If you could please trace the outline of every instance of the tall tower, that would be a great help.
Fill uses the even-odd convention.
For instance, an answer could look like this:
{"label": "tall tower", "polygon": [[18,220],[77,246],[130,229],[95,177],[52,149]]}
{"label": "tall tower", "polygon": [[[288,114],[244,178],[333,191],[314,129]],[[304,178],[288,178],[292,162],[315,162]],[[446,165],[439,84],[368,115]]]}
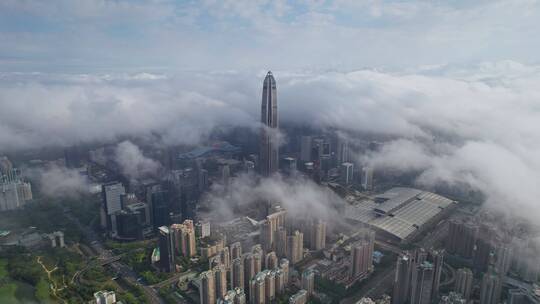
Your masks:
{"label": "tall tower", "polygon": [[277,92],[275,79],[269,70],[264,80],[263,87],[261,113],[261,122],[264,128],[261,130],[260,149],[260,173],[264,176],[269,176],[278,171],[279,149],[277,139],[278,123],[277,100]]}

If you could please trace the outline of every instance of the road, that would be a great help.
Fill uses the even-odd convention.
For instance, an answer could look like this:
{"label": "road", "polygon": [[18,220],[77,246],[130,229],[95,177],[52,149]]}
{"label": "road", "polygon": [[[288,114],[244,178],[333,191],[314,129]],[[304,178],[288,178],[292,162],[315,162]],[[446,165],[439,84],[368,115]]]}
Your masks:
{"label": "road", "polygon": [[[118,260],[113,262],[108,265],[119,274],[129,283],[135,286],[141,287],[148,300],[153,304],[163,304],[165,303],[154,289],[137,281],[138,277],[136,273],[128,266]],[[84,225],[65,208],[64,214],[77,225],[84,235],[90,246],[98,255],[98,259],[103,261],[112,260],[116,258],[112,251],[109,250],[104,247],[100,239],[92,228]]]}
{"label": "road", "polygon": [[383,271],[369,278],[367,284],[365,285],[357,292],[353,296],[344,299],[340,301],[340,304],[351,304],[355,303],[359,300],[364,297],[380,297],[392,283],[394,278],[394,267],[389,267]]}

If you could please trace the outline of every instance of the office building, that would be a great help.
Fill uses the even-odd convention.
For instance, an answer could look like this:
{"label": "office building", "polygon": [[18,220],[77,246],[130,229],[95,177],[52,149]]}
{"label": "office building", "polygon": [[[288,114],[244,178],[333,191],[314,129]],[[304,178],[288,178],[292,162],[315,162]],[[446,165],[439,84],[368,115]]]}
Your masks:
{"label": "office building", "polygon": [[160,260],[159,264],[161,271],[168,272],[175,272],[174,253],[174,239],[173,234],[166,225],[158,228],[159,234],[159,240]]}
{"label": "office building", "polygon": [[278,127],[278,118],[277,95],[276,82],[271,72],[268,72],[264,80],[263,87],[261,111],[261,122],[263,126],[261,132],[259,158],[259,166],[261,175],[268,176],[277,172],[279,164],[279,143],[277,137]]}
{"label": "office building", "polygon": [[350,162],[349,147],[349,142],[347,138],[340,137],[338,138],[337,147],[337,160],[338,164]]}
{"label": "office building", "polygon": [[455,287],[454,291],[462,295],[462,296],[465,300],[469,300],[471,295],[473,284],[473,274],[471,270],[467,268],[462,268],[457,270],[456,275]]}
{"label": "office building", "polygon": [[354,167],[353,163],[345,162],[341,164],[340,169],[340,181],[343,186],[348,186],[352,184],[353,182],[353,177]]}
{"label": "office building", "polygon": [[168,226],[170,223],[170,217],[169,198],[170,200],[169,192],[164,190],[161,190],[151,193],[151,207],[152,221],[154,229],[157,229],[162,226]]}
{"label": "office building", "polygon": [[307,270],[302,273],[301,281],[302,285],[302,289],[306,290],[307,294],[308,298],[309,297],[313,294],[314,290],[315,280],[315,274],[313,270]]}
{"label": "office building", "polygon": [[311,158],[312,152],[312,140],[311,136],[302,136],[300,140],[300,146],[301,144],[300,151],[300,159],[302,163],[310,162],[313,159]]}
{"label": "office building", "polygon": [[116,182],[113,182],[102,185],[102,190],[103,204],[106,215],[110,217],[118,211],[122,210],[123,207],[121,203],[121,196],[125,194],[125,189],[122,183]]}
{"label": "office building", "polygon": [[216,304],[216,288],[215,279],[213,271],[209,270],[201,273],[200,278],[200,304]]}

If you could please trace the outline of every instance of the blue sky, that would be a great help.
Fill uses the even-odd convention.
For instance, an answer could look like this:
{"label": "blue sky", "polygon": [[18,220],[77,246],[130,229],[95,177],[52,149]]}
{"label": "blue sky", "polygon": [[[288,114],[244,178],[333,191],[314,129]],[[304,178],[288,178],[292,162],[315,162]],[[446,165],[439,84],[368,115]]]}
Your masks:
{"label": "blue sky", "polygon": [[529,64],[538,63],[540,51],[540,2],[535,0],[513,1],[374,1],[352,0],[319,1],[315,0],[293,1],[222,0],[184,1],[155,0],[149,1],[101,0],[1,0],[0,6],[0,71],[65,71],[74,72],[97,71],[152,70],[169,69],[175,70],[254,69],[272,68],[281,69],[328,69],[351,70],[367,67],[395,69],[427,65],[454,64],[465,64],[487,61],[511,60]]}

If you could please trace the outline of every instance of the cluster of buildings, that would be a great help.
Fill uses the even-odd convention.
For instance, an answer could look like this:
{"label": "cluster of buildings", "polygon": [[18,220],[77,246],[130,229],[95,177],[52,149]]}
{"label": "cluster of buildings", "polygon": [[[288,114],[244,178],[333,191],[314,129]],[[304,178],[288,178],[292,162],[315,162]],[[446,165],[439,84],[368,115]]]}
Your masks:
{"label": "cluster of buildings", "polygon": [[12,164],[7,157],[0,157],[0,212],[3,211],[19,209],[24,206],[26,202],[32,200],[32,191],[31,184],[28,182],[23,180],[20,175],[20,171],[14,168]]}

